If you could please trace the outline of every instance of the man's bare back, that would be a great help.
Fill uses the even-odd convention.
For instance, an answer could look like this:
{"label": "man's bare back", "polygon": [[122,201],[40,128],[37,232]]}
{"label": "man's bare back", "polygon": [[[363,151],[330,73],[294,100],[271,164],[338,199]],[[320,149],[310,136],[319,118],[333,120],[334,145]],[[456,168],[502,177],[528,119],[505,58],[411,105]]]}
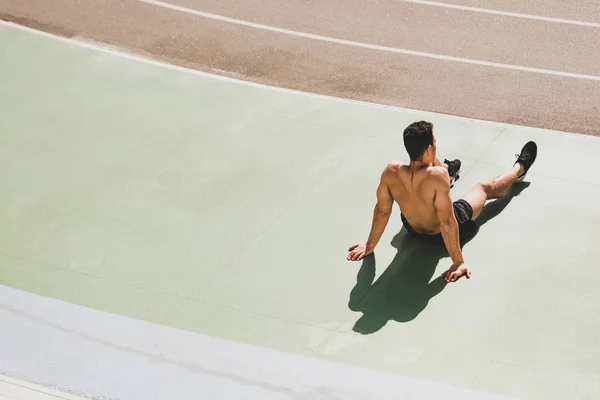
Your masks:
{"label": "man's bare back", "polygon": [[381,176],[387,186],[393,199],[399,206],[403,214],[415,231],[422,234],[440,234],[440,222],[435,205],[436,190],[443,191],[446,185],[449,191],[450,182],[447,169],[441,166],[425,166],[412,170],[410,166],[400,163],[389,163]]}
{"label": "man's bare back", "polygon": [[350,248],[349,259],[357,260],[371,253],[377,244],[390,217],[394,200],[399,206],[406,224],[410,225],[410,230],[418,234],[432,235],[441,234],[444,243],[454,263],[452,269],[457,270],[463,263],[462,254],[459,241],[458,223],[456,218],[450,193],[451,180],[448,171],[448,165],[444,166],[435,156],[435,138],[434,143],[427,152],[429,158],[428,162],[412,162],[408,165],[397,163],[389,163],[382,173],[377,191],[377,201],[374,211],[373,225],[366,244],[358,244]]}

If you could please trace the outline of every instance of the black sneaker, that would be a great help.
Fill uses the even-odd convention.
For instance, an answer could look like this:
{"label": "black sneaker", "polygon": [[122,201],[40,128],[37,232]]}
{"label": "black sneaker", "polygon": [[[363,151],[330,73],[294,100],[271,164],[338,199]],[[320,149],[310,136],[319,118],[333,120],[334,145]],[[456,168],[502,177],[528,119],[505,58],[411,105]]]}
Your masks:
{"label": "black sneaker", "polygon": [[448,171],[450,178],[450,185],[451,189],[454,185],[454,182],[458,180],[460,178],[459,174],[461,169],[461,161],[457,159],[450,161],[446,159],[444,159],[444,164],[445,162],[448,166]]}
{"label": "black sneaker", "polygon": [[517,178],[516,182],[522,182],[524,179],[529,169],[534,162],[537,156],[537,146],[535,142],[529,140],[523,147],[520,154],[516,154],[517,159],[515,163],[520,163],[524,168],[524,172]]}

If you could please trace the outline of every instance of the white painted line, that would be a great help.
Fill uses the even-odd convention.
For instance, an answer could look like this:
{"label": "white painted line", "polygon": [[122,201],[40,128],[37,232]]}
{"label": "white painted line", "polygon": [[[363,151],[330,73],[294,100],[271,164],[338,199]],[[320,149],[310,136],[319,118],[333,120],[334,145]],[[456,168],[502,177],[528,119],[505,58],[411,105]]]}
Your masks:
{"label": "white painted line", "polygon": [[84,400],[84,398],[76,396],[72,394],[56,390],[26,381],[4,375],[0,375],[0,399],[21,400]]}
{"label": "white painted line", "polygon": [[597,23],[581,21],[565,19],[548,17],[512,12],[508,12],[490,9],[467,6],[445,3],[423,0],[397,0],[404,2],[440,7],[483,13],[497,15],[520,18],[543,21],[547,22],[568,24],[589,27],[600,28],[600,23]]}
{"label": "white painted line", "polygon": [[285,29],[251,22],[223,16],[192,9],[156,0],[136,0],[141,2],[172,10],[220,21],[283,34],[338,44],[368,49],[435,59],[491,67],[549,75],[587,80],[600,81],[600,76],[582,74],[529,67],[510,64],[499,63],[480,60],[429,53],[391,47],[335,38],[303,32]]}
{"label": "white painted line", "polygon": [[412,109],[401,107],[344,98],[267,85],[219,75],[171,64],[137,55],[116,50],[96,44],[60,36],[6,21],[0,19],[0,26],[5,26],[66,43],[75,46],[146,64],[216,80],[277,92],[290,94],[318,99],[334,101],[340,103],[355,105],[379,109],[411,113],[417,113],[434,117],[442,117],[448,119],[462,121],[469,121],[490,126],[525,129],[532,131],[545,132],[563,135],[574,135],[591,140],[599,140],[600,138],[579,133],[559,131],[548,129],[524,126],[493,121],[482,120],[435,112]]}
{"label": "white painted line", "polygon": [[133,400],[164,399],[255,399],[259,400],[294,399],[338,399],[347,398],[405,400],[416,399],[441,400],[509,400],[509,397],[472,389],[402,376],[269,349],[198,334],[104,312],[6,287],[0,285],[0,320],[8,329],[0,329],[0,368],[42,384],[69,390],[94,398]]}

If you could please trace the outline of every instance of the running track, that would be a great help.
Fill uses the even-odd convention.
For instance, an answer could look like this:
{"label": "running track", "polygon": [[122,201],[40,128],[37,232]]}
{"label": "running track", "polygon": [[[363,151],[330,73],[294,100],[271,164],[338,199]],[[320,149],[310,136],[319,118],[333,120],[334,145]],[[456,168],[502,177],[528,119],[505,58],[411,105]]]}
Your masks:
{"label": "running track", "polygon": [[0,0],[0,18],[65,36],[100,42],[174,64],[271,85],[348,98],[492,121],[595,135],[600,135],[600,3],[593,0],[573,2],[504,0],[500,1],[466,0],[444,2],[389,0],[374,2],[339,0],[329,2],[292,0],[281,2],[261,0],[246,2],[230,0],[169,0],[165,3],[149,0],[70,1]]}

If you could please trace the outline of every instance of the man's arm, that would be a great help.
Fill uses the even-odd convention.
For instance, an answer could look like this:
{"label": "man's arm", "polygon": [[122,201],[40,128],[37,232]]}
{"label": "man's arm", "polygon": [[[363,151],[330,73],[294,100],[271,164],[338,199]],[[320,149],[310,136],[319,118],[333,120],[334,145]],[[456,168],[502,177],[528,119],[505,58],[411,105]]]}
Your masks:
{"label": "man's arm", "polygon": [[393,203],[393,199],[385,178],[387,170],[383,172],[376,194],[377,194],[377,202],[374,208],[372,224],[370,232],[366,244],[356,244],[348,248],[350,252],[347,257],[348,260],[360,260],[373,252],[383,233],[387,224],[392,211]]}
{"label": "man's arm", "polygon": [[370,233],[366,244],[368,249],[374,249],[379,241],[384,231],[392,212],[393,200],[389,188],[383,177],[383,175],[377,190],[377,202],[374,208],[373,215],[373,220]]}
{"label": "man's arm", "polygon": [[451,269],[456,270],[464,264],[462,253],[459,240],[459,230],[458,223],[454,214],[453,206],[450,191],[450,182],[447,173],[438,172],[433,176],[435,185],[435,195],[434,202],[436,213],[441,225],[441,233],[446,247],[453,262]]}

